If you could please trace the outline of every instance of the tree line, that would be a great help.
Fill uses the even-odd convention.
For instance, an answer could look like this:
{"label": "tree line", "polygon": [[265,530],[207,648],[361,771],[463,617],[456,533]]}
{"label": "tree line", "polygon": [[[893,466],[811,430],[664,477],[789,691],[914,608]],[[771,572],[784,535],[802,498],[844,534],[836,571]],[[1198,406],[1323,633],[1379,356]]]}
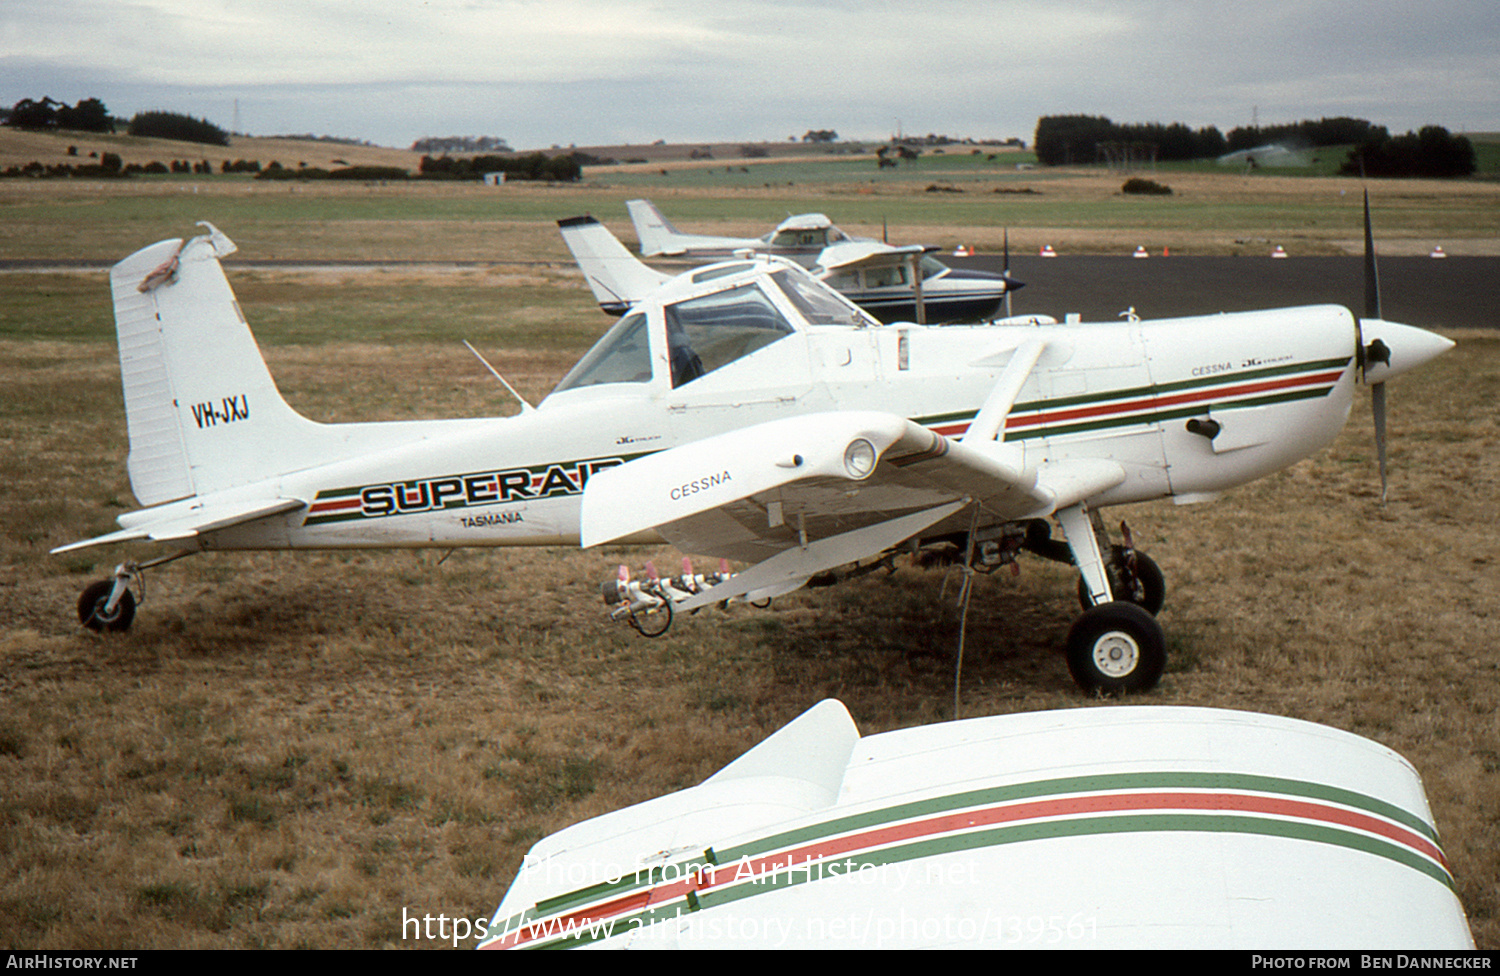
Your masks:
{"label": "tree line", "polygon": [[420,160],[419,171],[421,177],[429,179],[478,180],[490,173],[504,173],[507,180],[522,180],[564,182],[576,182],[583,175],[579,154],[571,153],[550,157],[540,151],[517,156],[480,155],[469,157],[425,156]]}
{"label": "tree line", "polygon": [[61,129],[90,132],[112,132],[115,124],[103,102],[96,98],[84,99],[71,106],[47,97],[38,100],[28,98],[18,101],[6,114],[4,124],[18,128],[34,130]]}
{"label": "tree line", "polygon": [[1181,123],[1118,124],[1103,116],[1069,115],[1040,117],[1032,145],[1042,165],[1084,165],[1101,162],[1127,162],[1184,161],[1216,157],[1232,152],[1277,143],[1297,148],[1314,148],[1354,144],[1340,172],[1376,176],[1466,176],[1475,172],[1477,164],[1472,144],[1466,137],[1453,135],[1441,126],[1426,126],[1418,133],[1392,137],[1387,129],[1362,119],[1338,117],[1265,127],[1237,127],[1224,136],[1214,125],[1194,130]]}
{"label": "tree line", "polygon": [[[111,117],[105,104],[97,98],[88,98],[71,105],[45,97],[39,100],[28,98],[20,100],[4,113],[3,124],[33,131],[60,130],[106,133],[115,132],[120,121]],[[151,111],[136,114],[126,125],[126,131],[133,136],[160,138],[224,146],[229,145],[229,134],[206,120],[164,111]]]}

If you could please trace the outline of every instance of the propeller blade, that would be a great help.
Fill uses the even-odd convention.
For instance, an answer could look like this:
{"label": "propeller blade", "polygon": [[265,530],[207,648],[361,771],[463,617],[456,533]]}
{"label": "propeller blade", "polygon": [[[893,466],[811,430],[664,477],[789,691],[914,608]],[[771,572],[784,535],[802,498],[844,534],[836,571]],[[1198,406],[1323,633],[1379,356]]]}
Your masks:
{"label": "propeller blade", "polygon": [[1004,231],[1004,262],[1003,275],[1007,282],[1004,294],[1007,318],[1012,315],[1011,297],[1012,285],[1010,281],[1010,256],[1008,238],[1008,226]]}
{"label": "propeller blade", "polygon": [[[1357,324],[1358,336],[1357,360],[1360,368],[1362,382],[1368,379],[1368,371],[1372,363],[1390,365],[1391,350],[1378,335],[1365,347],[1363,329],[1364,320],[1383,321],[1368,191],[1367,187],[1363,194],[1364,228],[1364,268],[1365,314]],[[1381,506],[1386,504],[1388,492],[1386,398],[1384,381],[1370,384],[1372,412],[1381,485]]]}
{"label": "propeller blade", "polygon": [[1382,319],[1381,304],[1368,192],[1367,188],[1364,192],[1364,264],[1365,318]]}

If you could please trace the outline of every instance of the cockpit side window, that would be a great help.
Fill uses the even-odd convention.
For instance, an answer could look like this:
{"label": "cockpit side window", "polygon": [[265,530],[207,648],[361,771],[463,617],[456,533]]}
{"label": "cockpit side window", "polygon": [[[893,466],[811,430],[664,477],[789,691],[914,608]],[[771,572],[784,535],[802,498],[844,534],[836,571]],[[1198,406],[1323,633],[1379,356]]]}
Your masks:
{"label": "cockpit side window", "polygon": [[865,272],[865,287],[874,288],[905,286],[910,286],[908,265],[898,264],[879,268],[872,268]]}
{"label": "cockpit side window", "polygon": [[791,334],[794,329],[760,289],[753,285],[745,285],[684,301],[665,307],[668,346],[674,387],[679,387]]}
{"label": "cockpit side window", "polygon": [[554,392],[593,385],[616,383],[647,383],[652,378],[646,314],[634,313],[620,320],[603,336],[560,382]]}

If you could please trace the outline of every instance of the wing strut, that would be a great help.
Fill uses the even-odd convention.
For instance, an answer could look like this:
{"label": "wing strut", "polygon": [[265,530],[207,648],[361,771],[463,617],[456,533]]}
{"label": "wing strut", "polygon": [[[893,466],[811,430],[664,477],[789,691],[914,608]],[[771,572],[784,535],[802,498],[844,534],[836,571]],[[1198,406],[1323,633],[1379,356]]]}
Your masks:
{"label": "wing strut", "polygon": [[1004,426],[1006,418],[1024,384],[1047,346],[1046,340],[1030,339],[1018,347],[1005,367],[979,413],[963,436],[963,442],[976,444],[996,440]]}
{"label": "wing strut", "polygon": [[1078,503],[1059,510],[1054,515],[1061,526],[1093,605],[1098,605],[1115,599],[1108,577],[1092,514],[1083,503]]}

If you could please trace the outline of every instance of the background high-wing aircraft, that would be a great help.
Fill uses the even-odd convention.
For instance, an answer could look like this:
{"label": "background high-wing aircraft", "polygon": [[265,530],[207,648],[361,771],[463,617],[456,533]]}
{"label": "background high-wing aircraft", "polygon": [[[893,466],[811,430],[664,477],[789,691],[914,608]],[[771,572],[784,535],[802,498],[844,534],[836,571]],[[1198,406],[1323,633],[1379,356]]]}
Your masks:
{"label": "background high-wing aircraft", "polygon": [[865,239],[852,237],[833,225],[825,214],[815,213],[790,216],[770,232],[758,238],[741,238],[686,234],[676,229],[648,199],[628,200],[626,205],[639,240],[642,256],[682,257],[698,260],[732,257],[738,251],[749,250],[788,258],[806,267],[812,265],[827,245]]}
{"label": "background high-wing aircraft", "polygon": [[733,238],[685,234],[677,230],[650,201],[639,199],[626,202],[644,256],[680,257],[700,261],[726,258],[746,250],[788,258],[810,269],[827,283],[882,322],[973,322],[996,316],[1008,292],[1024,286],[1004,274],[950,268],[929,253],[935,248],[913,245],[895,248],[878,241],[848,236],[821,213],[793,215],[761,238]]}
{"label": "background high-wing aircraft", "polygon": [[[810,272],[882,323],[902,322],[933,323],[971,322],[993,318],[1009,292],[1023,286],[1020,282],[986,272],[952,270],[929,256],[922,245],[894,246],[871,240],[844,240],[824,247],[809,267]],[[589,216],[558,221],[562,235],[603,310],[617,316],[672,277],[643,264],[601,223]]]}
{"label": "background high-wing aircraft", "polygon": [[480,938],[479,948],[1104,948],[1473,950],[1473,942],[1419,777],[1404,759],[1375,742],[1322,725],[1246,712],[1180,707],[1080,709],[974,718],[862,737],[841,702],[822,702],[699,785],[571,826],[536,843]]}
{"label": "background high-wing aircraft", "polygon": [[619,319],[540,404],[514,417],[319,425],[294,412],[279,394],[219,264],[235,246],[211,225],[202,237],[151,244],[111,269],[130,447],[127,469],[141,509],[119,516],[120,530],[54,551],[138,540],[165,543],[174,550],[143,562],[127,562],[80,596],[78,616],[91,629],[125,629],[135,612],[131,584],[149,566],[203,550],[561,545],[667,541],[686,553],[750,563],[738,574],[619,584],[633,623],[732,599],[758,600],[831,578],[843,567],[933,548],[982,571],[1008,564],[1023,550],[1078,565],[1084,610],[1068,637],[1069,670],[1085,689],[1138,690],[1154,686],[1165,664],[1165,636],[1152,615],[1163,603],[1162,575],[1145,555],[1107,538],[1101,508],[1152,499],[1200,500],[1285,467],[1327,445],[1344,425],[1357,383],[1381,384],[1447,350],[1453,343],[1428,331],[1322,306],[1123,324],[925,326],[881,324],[791,262],[765,256],[697,268],[659,284]]}

